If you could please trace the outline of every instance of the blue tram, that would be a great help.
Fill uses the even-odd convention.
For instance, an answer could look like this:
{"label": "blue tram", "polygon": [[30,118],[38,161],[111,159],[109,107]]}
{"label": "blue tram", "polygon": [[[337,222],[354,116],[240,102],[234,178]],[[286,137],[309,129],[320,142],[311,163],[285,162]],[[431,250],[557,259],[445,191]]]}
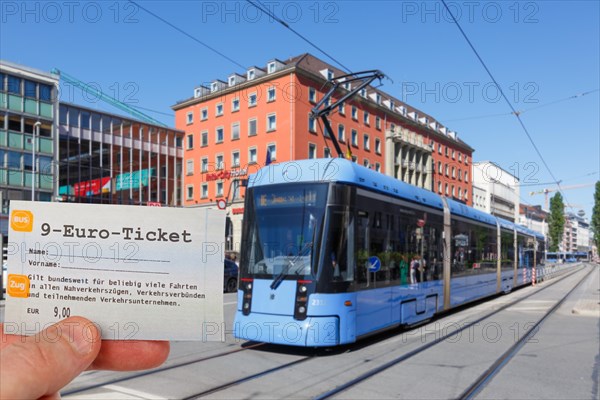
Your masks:
{"label": "blue tram", "polygon": [[471,208],[463,204],[381,174],[341,158],[296,161],[269,165],[250,178],[246,194],[238,295],[238,306],[234,326],[235,338],[298,346],[332,346],[355,342],[365,336],[401,325],[411,325],[430,318],[436,313],[530,283],[535,269],[543,263],[544,237],[530,230]]}

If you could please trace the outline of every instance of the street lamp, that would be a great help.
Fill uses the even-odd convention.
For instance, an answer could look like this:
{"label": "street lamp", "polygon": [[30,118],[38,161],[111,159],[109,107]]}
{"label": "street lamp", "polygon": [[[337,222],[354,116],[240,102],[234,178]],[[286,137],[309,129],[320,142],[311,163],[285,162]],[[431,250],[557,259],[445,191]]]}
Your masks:
{"label": "street lamp", "polygon": [[39,131],[42,124],[39,120],[34,125],[33,141],[32,146],[32,169],[33,171],[31,193],[31,200],[35,202],[35,196],[36,174],[36,137],[40,138],[39,137]]}

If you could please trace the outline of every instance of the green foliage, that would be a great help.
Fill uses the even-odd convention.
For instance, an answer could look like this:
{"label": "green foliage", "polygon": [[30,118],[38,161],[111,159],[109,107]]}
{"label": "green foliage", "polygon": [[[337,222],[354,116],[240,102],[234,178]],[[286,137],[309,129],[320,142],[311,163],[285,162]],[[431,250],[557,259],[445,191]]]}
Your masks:
{"label": "green foliage", "polygon": [[564,204],[562,196],[559,191],[551,198],[550,202],[549,229],[549,237],[550,241],[549,250],[551,252],[557,252],[559,249],[559,244],[562,239],[565,222],[564,211]]}
{"label": "green foliage", "polygon": [[594,205],[592,213],[591,226],[592,230],[594,233],[594,241],[597,247],[600,251],[600,181],[597,181],[595,186],[594,201]]}

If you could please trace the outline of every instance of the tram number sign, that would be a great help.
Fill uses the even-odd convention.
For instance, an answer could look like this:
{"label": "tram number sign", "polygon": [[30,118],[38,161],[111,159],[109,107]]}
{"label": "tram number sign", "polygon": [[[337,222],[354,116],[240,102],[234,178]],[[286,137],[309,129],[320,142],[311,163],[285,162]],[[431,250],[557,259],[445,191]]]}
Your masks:
{"label": "tram number sign", "polygon": [[376,256],[371,256],[368,261],[369,263],[369,272],[375,272],[379,271],[381,267],[381,263],[380,259]]}

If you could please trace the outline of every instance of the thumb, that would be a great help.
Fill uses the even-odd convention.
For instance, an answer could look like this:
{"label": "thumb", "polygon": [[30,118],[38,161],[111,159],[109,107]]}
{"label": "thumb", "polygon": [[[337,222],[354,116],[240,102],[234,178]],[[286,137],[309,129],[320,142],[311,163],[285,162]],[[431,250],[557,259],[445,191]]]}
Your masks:
{"label": "thumb", "polygon": [[37,398],[47,395],[55,394],[88,367],[96,357],[101,346],[99,331],[89,320],[81,317],[72,317],[51,326],[34,336],[24,337],[3,349],[0,355],[0,399],[10,399]]}

